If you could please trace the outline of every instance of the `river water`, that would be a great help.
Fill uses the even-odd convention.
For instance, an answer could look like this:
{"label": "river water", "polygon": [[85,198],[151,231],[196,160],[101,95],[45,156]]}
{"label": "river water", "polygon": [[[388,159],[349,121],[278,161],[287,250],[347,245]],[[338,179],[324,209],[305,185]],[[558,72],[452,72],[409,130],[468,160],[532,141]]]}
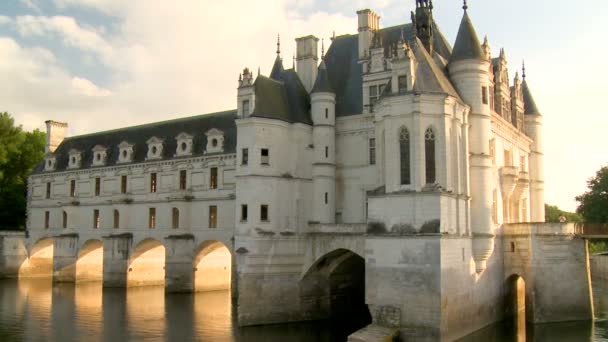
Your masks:
{"label": "river water", "polygon": [[[30,281],[2,280],[0,284],[0,341],[55,341],[59,342],[82,341],[106,341],[111,342],[134,341],[233,341],[264,342],[345,341],[348,334],[357,328],[322,322],[303,323],[241,328],[236,327],[229,291],[223,291],[181,295],[164,293],[163,287],[151,287],[123,289],[102,289],[101,284],[54,284],[41,280]],[[509,321],[494,325],[465,338],[461,342],[512,341],[581,341],[608,342],[608,303],[608,287],[596,286],[594,293],[597,317],[596,323],[569,323],[529,326],[525,328]]]}

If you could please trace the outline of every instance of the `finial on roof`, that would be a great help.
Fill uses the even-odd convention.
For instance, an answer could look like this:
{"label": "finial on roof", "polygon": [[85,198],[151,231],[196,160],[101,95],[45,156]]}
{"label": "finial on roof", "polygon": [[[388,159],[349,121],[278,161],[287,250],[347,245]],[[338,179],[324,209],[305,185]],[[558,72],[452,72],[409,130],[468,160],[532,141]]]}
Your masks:
{"label": "finial on roof", "polygon": [[256,76],[260,76],[261,72],[261,68],[259,66],[258,69],[258,75]]}
{"label": "finial on roof", "polygon": [[324,38],[322,38],[322,48],[321,59],[324,60],[325,56]]}
{"label": "finial on roof", "polygon": [[334,29],[332,36],[332,41],[335,40],[336,36],[335,30]]}
{"label": "finial on roof", "polygon": [[278,34],[277,41],[277,52],[276,50],[277,55],[280,55],[281,51],[280,50],[280,34]]}
{"label": "finial on roof", "polygon": [[430,8],[431,12],[434,8],[432,0],[430,0],[429,10]]}
{"label": "finial on roof", "polygon": [[526,76],[526,72],[525,61],[522,61],[522,77],[525,81]]}
{"label": "finial on roof", "polygon": [[294,51],[292,62],[292,67],[295,71],[296,65],[296,55]]}
{"label": "finial on roof", "polygon": [[465,12],[469,9],[468,8],[467,0],[464,0],[463,9]]}

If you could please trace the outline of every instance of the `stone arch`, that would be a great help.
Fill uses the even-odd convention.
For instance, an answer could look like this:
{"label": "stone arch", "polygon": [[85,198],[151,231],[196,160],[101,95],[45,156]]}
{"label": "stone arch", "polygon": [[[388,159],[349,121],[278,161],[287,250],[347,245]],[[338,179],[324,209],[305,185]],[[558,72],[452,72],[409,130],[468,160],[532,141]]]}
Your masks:
{"label": "stone arch", "polygon": [[533,313],[531,303],[527,289],[527,284],[523,276],[515,273],[506,278],[505,283],[505,289],[504,293],[505,297],[504,304],[504,314],[505,318],[510,318],[514,319],[518,327],[522,325],[525,327],[526,320],[532,322],[532,315]]}
{"label": "stone arch", "polygon": [[221,241],[213,240],[206,240],[200,244],[195,251],[193,260],[194,280],[194,292],[208,291],[231,290],[232,278],[233,255],[229,247]]}
{"label": "stone arch", "polygon": [[165,247],[161,241],[151,238],[141,240],[134,248],[128,262],[127,277],[127,287],[146,286],[160,286],[164,285],[165,279]]}
{"label": "stone arch", "polygon": [[370,323],[371,317],[365,301],[365,259],[360,255],[350,250],[341,248],[332,251],[317,259],[305,273],[299,284],[301,309],[306,319],[321,319],[344,320],[356,330]]}
{"label": "stone arch", "polygon": [[54,243],[53,238],[41,238],[34,243],[30,248],[28,257],[21,265],[19,269],[19,278],[39,278],[51,278],[53,274]]}
{"label": "stone arch", "polygon": [[76,264],[76,273],[75,278],[77,283],[84,282],[99,282],[103,280],[103,242],[98,239],[91,239],[83,243],[78,252]]}

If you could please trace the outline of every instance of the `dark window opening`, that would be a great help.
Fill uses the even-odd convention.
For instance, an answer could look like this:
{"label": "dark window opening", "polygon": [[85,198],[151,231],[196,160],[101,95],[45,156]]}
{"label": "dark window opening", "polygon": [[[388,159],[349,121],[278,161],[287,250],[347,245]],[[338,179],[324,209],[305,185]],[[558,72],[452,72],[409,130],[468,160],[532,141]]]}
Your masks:
{"label": "dark window opening", "polygon": [[185,170],[180,170],[179,183],[179,189],[182,190],[186,190],[187,188],[187,171]]}
{"label": "dark window opening", "polygon": [[265,148],[261,149],[261,164],[264,165],[269,165],[269,149],[263,149]]}
{"label": "dark window opening", "polygon": [[68,222],[68,217],[67,212],[63,211],[62,220],[62,226],[64,229],[67,228]]}
{"label": "dark window opening", "polygon": [[426,184],[432,184],[436,182],[435,144],[435,135],[432,129],[428,128],[425,134],[425,157],[426,179]]}
{"label": "dark window opening", "polygon": [[260,210],[260,220],[264,222],[268,222],[269,220],[268,205],[261,205]]}
{"label": "dark window opening", "polygon": [[155,173],[151,173],[150,178],[150,192],[152,193],[156,193],[157,189],[157,174]]}
{"label": "dark window opening", "polygon": [[96,178],[95,181],[95,196],[100,196],[101,183],[101,179],[100,178]]}
{"label": "dark window opening", "polygon": [[93,221],[93,228],[98,229],[100,228],[100,213],[98,209],[96,209],[94,210]]}
{"label": "dark window opening", "polygon": [[400,132],[399,140],[400,150],[400,167],[401,185],[407,185],[411,184],[410,158],[410,139],[409,132],[404,126]]}
{"label": "dark window opening", "polygon": [[156,212],[155,208],[149,208],[149,228],[152,229],[156,227]]}
{"label": "dark window opening", "polygon": [[329,151],[327,145],[325,148],[325,157],[328,158],[329,156]]}
{"label": "dark window opening", "polygon": [[242,151],[242,165],[248,165],[248,148],[243,148]]}
{"label": "dark window opening", "polygon": [[248,219],[248,209],[247,205],[241,205],[241,220],[242,222],[246,222]]}
{"label": "dark window opening", "polygon": [[327,107],[325,110],[325,118],[328,119],[329,110]]}
{"label": "dark window opening", "polygon": [[76,184],[75,180],[71,180],[70,183],[70,197],[75,197],[76,193]]}
{"label": "dark window opening", "polygon": [[217,228],[217,206],[209,206],[209,228]]}
{"label": "dark window opening", "polygon": [[179,228],[180,214],[179,209],[177,208],[173,208],[172,211],[172,227],[173,229],[177,229]]}
{"label": "dark window opening", "polygon": [[325,204],[328,204],[328,194],[326,191],[324,195],[324,200]]}
{"label": "dark window opening", "polygon": [[487,104],[489,103],[488,96],[488,88],[484,86],[482,88],[482,100],[483,104]]}
{"label": "dark window opening", "polygon": [[50,213],[49,211],[45,211],[45,218],[44,227],[45,229],[49,229],[50,223]]}
{"label": "dark window opening", "polygon": [[374,138],[370,138],[369,141],[369,161],[370,165],[375,165],[376,163],[376,139]]}
{"label": "dark window opening", "polygon": [[47,183],[46,184],[46,199],[50,199],[51,197],[51,183],[49,182]]}
{"label": "dark window opening", "polygon": [[127,176],[125,175],[121,177],[121,192],[122,194],[126,194],[127,192]]}
{"label": "dark window opening", "polygon": [[114,210],[114,220],[113,225],[114,229],[118,229],[120,226],[120,215],[118,210]]}
{"label": "dark window opening", "polygon": [[218,171],[217,167],[212,167],[210,170],[210,189],[217,189],[218,185]]}

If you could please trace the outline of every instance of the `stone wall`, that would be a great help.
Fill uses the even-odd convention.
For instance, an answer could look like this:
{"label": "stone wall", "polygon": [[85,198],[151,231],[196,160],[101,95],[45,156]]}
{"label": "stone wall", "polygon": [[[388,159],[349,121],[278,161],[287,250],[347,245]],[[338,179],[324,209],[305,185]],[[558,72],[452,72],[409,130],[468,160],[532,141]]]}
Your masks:
{"label": "stone wall", "polygon": [[590,263],[590,267],[592,279],[593,282],[608,282],[608,252],[603,254],[597,254],[589,256]]}
{"label": "stone wall", "polygon": [[25,232],[0,232],[0,278],[12,278],[18,276],[19,269],[28,256],[26,245]]}

